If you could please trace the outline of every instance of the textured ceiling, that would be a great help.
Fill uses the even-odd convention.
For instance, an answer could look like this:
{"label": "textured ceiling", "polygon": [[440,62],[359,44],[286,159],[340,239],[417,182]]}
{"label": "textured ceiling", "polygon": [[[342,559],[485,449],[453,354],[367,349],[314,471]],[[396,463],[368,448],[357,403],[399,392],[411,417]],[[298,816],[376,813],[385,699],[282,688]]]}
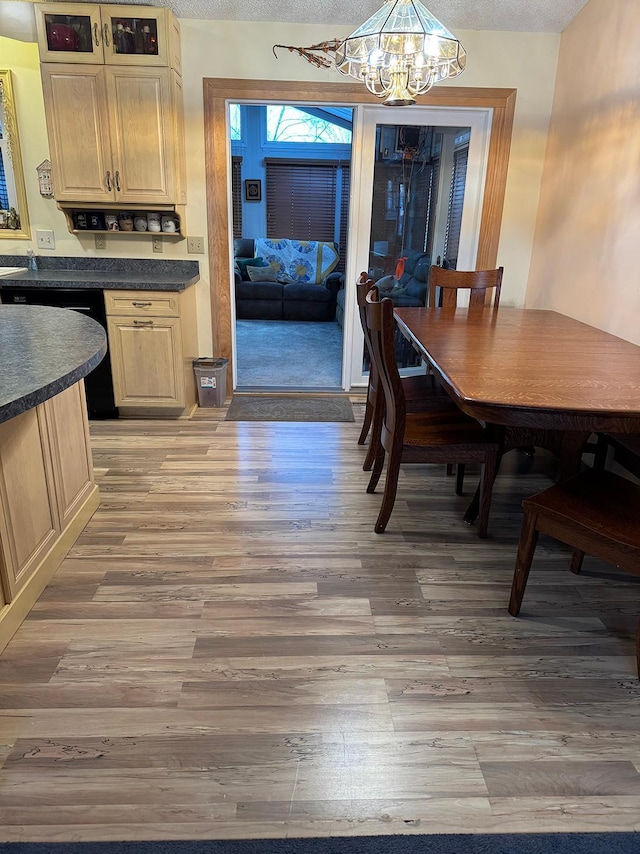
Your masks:
{"label": "textured ceiling", "polygon": [[[316,0],[311,3],[298,0],[199,0],[147,0],[145,5],[168,6],[180,18],[224,20],[246,20],[294,23],[312,23],[353,26],[362,23],[382,5],[382,0]],[[561,32],[582,8],[588,0],[426,0],[425,5],[448,29],[495,30]],[[139,4],[136,0],[118,0],[118,4],[128,3]],[[329,30],[326,37],[331,37]]]}

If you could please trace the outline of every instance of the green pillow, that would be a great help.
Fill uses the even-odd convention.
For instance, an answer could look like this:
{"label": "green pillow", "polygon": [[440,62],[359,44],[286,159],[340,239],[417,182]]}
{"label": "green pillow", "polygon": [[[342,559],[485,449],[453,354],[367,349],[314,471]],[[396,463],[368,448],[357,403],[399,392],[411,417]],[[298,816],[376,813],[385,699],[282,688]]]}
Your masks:
{"label": "green pillow", "polygon": [[248,275],[247,272],[247,266],[256,267],[264,267],[269,265],[260,257],[248,259],[240,258],[242,259],[236,259],[236,263],[237,263],[241,273],[243,279],[246,279]]}

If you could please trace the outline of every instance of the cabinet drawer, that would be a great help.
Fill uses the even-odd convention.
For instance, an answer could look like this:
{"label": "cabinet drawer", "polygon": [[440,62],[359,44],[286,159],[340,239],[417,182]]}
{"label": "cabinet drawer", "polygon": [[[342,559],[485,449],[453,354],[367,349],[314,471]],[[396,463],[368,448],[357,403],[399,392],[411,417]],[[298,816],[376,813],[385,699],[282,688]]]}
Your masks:
{"label": "cabinet drawer", "polygon": [[146,316],[169,317],[179,317],[179,292],[125,291],[107,290],[105,294],[106,313],[110,316]]}

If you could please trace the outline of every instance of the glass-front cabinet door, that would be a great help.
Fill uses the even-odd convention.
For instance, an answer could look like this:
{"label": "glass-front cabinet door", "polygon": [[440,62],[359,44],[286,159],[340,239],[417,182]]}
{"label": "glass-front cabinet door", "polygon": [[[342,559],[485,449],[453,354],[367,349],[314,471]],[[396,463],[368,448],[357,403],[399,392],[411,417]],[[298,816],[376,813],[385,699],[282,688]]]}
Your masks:
{"label": "glass-front cabinet door", "polygon": [[116,6],[102,5],[101,11],[103,34],[104,61],[108,64],[166,66],[172,64],[169,59],[168,33],[166,24],[167,20],[164,10],[147,6]]}
{"label": "glass-front cabinet door", "polygon": [[76,3],[45,3],[35,6],[41,62],[50,62],[159,66],[171,66],[180,71],[176,58],[179,54],[179,32],[177,22],[167,10],[148,6],[118,5],[95,5]]}
{"label": "glass-front cabinet door", "polygon": [[103,63],[102,26],[99,6],[73,3],[48,3],[36,5],[36,21],[41,62]]}

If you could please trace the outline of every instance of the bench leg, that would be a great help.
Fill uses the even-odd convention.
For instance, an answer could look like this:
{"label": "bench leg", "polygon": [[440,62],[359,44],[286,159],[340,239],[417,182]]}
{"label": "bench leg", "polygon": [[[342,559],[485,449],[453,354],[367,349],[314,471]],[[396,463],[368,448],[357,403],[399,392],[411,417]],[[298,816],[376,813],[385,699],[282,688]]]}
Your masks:
{"label": "bench leg", "polygon": [[538,531],[536,527],[537,515],[533,513],[525,511],[521,531],[508,611],[512,615],[516,617],[519,613],[527,582],[529,573],[538,539]]}
{"label": "bench leg", "polygon": [[459,463],[456,468],[456,484],[455,491],[458,496],[463,496],[464,481],[465,469],[465,464]]}
{"label": "bench leg", "polygon": [[638,677],[640,680],[640,620],[637,625],[636,640],[636,651],[637,667]]}

